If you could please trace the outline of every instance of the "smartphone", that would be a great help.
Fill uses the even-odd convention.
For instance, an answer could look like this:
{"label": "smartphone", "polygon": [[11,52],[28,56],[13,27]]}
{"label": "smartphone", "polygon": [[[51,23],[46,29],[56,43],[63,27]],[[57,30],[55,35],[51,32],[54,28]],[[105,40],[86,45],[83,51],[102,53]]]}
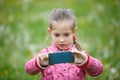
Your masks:
{"label": "smartphone", "polygon": [[72,52],[68,51],[59,51],[61,52],[50,53],[49,56],[49,63],[50,65],[62,63],[73,63],[74,61],[74,54]]}

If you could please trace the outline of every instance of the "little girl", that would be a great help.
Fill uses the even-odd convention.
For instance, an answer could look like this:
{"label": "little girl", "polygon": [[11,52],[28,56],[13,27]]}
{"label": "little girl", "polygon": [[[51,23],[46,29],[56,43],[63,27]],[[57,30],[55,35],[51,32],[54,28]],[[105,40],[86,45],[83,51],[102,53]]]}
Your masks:
{"label": "little girl", "polygon": [[[70,9],[55,9],[51,12],[50,17],[50,27],[48,28],[48,32],[49,34],[52,38],[52,43],[49,47],[45,48],[42,50],[34,57],[30,60],[26,62],[25,66],[26,72],[32,75],[39,74],[37,73],[41,72],[41,80],[85,80],[86,74],[90,75],[91,76],[97,76],[101,74],[103,70],[103,66],[101,62],[98,60],[89,55],[86,51],[83,51],[80,47],[80,46],[76,41],[76,31],[77,33],[76,21],[75,17],[73,13]],[[49,63],[49,58],[48,54],[51,53],[57,52],[60,51],[71,51],[74,55],[74,59],[75,57],[74,63],[62,63],[51,65]]]}

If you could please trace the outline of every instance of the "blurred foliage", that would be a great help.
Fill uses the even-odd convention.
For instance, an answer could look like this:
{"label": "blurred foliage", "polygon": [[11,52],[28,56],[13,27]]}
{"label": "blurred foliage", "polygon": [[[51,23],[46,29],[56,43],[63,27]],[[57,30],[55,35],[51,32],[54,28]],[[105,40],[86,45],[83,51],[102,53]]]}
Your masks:
{"label": "blurred foliage", "polygon": [[119,53],[120,45],[120,0],[0,0],[0,80],[39,80],[39,75],[32,76],[27,74],[25,71],[24,66],[26,61],[30,59],[42,49],[50,44],[50,40],[48,35],[47,33],[47,29],[49,25],[48,22],[48,16],[50,11],[54,8],[69,8],[73,10],[76,16],[78,29],[78,41],[81,45],[83,49],[88,51],[90,55],[97,58],[101,60],[104,65],[104,72],[100,76],[96,77],[87,76],[87,80],[119,80],[120,78],[120,51]]}

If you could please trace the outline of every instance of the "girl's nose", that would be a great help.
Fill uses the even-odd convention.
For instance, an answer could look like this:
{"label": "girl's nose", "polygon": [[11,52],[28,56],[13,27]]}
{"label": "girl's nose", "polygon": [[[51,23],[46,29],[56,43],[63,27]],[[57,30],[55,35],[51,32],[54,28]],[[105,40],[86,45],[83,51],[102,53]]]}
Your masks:
{"label": "girl's nose", "polygon": [[64,38],[60,38],[59,42],[60,40],[60,42],[64,42]]}

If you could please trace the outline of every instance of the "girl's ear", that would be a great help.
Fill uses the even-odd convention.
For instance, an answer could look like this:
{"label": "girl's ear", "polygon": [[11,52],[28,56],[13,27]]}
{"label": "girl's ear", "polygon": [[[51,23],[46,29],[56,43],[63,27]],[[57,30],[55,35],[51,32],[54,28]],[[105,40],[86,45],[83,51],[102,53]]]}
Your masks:
{"label": "girl's ear", "polygon": [[73,33],[74,33],[74,36],[76,36],[77,30],[78,30],[76,26]]}
{"label": "girl's ear", "polygon": [[75,29],[75,34],[77,32],[78,28],[76,26]]}
{"label": "girl's ear", "polygon": [[51,30],[52,29],[48,28],[48,32],[51,36]]}

